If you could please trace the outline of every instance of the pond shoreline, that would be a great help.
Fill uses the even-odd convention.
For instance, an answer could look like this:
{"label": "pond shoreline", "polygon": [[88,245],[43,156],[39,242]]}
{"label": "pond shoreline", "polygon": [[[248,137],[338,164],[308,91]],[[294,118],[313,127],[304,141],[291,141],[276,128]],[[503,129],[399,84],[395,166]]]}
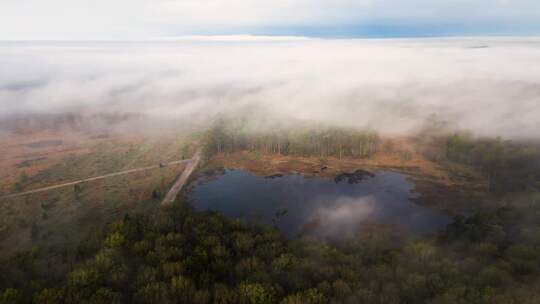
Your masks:
{"label": "pond shoreline", "polygon": [[230,217],[277,226],[291,237],[305,234],[326,237],[334,239],[368,230],[401,230],[417,234],[431,233],[450,222],[449,218],[439,211],[417,204],[412,199],[418,195],[411,191],[414,185],[404,174],[383,170],[372,173],[362,170],[339,174],[335,178],[321,177],[306,177],[299,173],[280,176],[260,176],[247,171],[236,169],[210,170],[192,184],[189,196],[190,205],[196,210],[201,211],[210,210],[222,213]]}
{"label": "pond shoreline", "polygon": [[[417,154],[406,160],[395,157],[385,157],[377,156],[366,159],[352,159],[348,158],[340,159],[329,157],[322,164],[320,158],[312,157],[287,156],[271,154],[263,154],[256,152],[243,151],[234,153],[217,155],[212,158],[199,169],[195,176],[194,183],[213,179],[226,169],[234,169],[243,170],[262,177],[273,177],[300,174],[307,178],[316,177],[322,177],[333,179],[343,174],[347,175],[360,170],[368,174],[374,174],[380,170],[391,171],[403,174],[414,184],[412,192],[417,193],[418,197],[414,199],[416,203],[440,210],[450,215],[468,213],[475,203],[486,198],[485,187],[485,181],[467,168],[460,167],[453,165],[441,166],[429,161]],[[190,183],[187,192],[193,187]]]}

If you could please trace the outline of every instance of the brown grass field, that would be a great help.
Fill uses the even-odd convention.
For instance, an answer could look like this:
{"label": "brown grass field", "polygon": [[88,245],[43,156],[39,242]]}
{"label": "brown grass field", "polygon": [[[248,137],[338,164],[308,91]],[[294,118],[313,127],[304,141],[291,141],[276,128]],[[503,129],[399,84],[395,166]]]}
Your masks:
{"label": "brown grass field", "polygon": [[[161,198],[152,196],[154,190],[163,196],[185,165],[175,165],[81,184],[76,192],[73,186],[13,198],[0,199],[0,252],[4,255],[36,245],[53,246],[60,242],[69,242],[78,240],[100,225],[123,216],[127,212],[158,207]],[[181,150],[187,139],[181,136],[164,136],[160,138],[111,135],[89,134],[81,132],[58,132],[48,130],[30,133],[3,135],[0,147],[0,193],[5,194],[44,187],[89,177],[182,159]],[[13,187],[18,180],[21,186]]]}

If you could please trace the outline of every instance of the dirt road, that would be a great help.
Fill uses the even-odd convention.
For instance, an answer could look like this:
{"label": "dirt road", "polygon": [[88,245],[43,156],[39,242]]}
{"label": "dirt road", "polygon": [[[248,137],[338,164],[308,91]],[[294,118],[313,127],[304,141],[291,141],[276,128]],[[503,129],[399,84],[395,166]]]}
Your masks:
{"label": "dirt road", "polygon": [[0,200],[5,199],[26,195],[36,193],[47,191],[63,187],[72,186],[81,183],[93,181],[107,178],[122,175],[154,169],[160,168],[164,166],[170,166],[184,163],[188,163],[188,165],[184,171],[185,173],[193,163],[198,156],[196,153],[195,157],[190,159],[173,161],[168,163],[144,167],[122,171],[103,175],[94,177],[87,178],[65,183],[50,186],[11,194],[0,196]]}
{"label": "dirt road", "polygon": [[178,178],[165,197],[161,204],[163,206],[171,204],[174,202],[178,194],[181,190],[198,164],[201,158],[201,150],[199,149],[194,156],[187,165],[183,172]]}

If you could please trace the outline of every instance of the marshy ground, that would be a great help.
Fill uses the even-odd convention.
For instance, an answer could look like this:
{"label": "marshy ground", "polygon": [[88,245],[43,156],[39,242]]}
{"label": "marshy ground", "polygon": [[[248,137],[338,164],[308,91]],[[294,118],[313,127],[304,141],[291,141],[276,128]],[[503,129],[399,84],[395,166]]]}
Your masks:
{"label": "marshy ground", "polygon": [[[6,255],[34,245],[50,245],[78,240],[89,233],[93,228],[117,219],[128,212],[156,207],[178,174],[182,172],[184,165],[180,164],[84,183],[77,185],[19,197],[0,199],[0,251]],[[10,193],[30,190],[115,172],[164,163],[182,158],[181,152],[186,141],[185,137],[177,136],[153,138],[71,131],[71,132],[46,130],[20,134],[5,135],[2,139],[4,144],[0,145],[0,193],[4,195]]]}
{"label": "marshy ground", "polygon": [[220,168],[227,168],[244,170],[259,176],[286,175],[297,173],[309,177],[334,177],[345,172],[350,173],[360,169],[375,172],[379,170],[393,171],[405,174],[414,184],[413,191],[421,195],[417,200],[420,203],[452,213],[456,213],[469,209],[471,201],[485,196],[487,189],[486,181],[484,177],[473,169],[469,167],[449,162],[441,163],[432,162],[410,147],[410,143],[404,139],[399,139],[395,141],[402,145],[407,151],[406,155],[402,150],[387,152],[382,151],[368,158],[361,159],[355,158],[347,158],[327,157],[323,159],[316,157],[289,156],[246,151],[223,154],[213,157],[202,171],[209,173]]}
{"label": "marshy ground", "polygon": [[[70,187],[0,201],[0,246],[6,254],[38,244],[51,244],[79,239],[100,224],[112,221],[131,211],[156,208],[166,192],[182,169],[182,165],[152,170],[85,183],[76,189]],[[173,134],[156,138],[128,136],[100,133],[71,132],[46,130],[20,134],[13,134],[3,137],[5,144],[0,147],[0,193],[29,190],[88,177],[176,160],[186,151],[186,145],[194,141],[189,135],[180,136]],[[449,163],[442,164],[431,162],[415,151],[408,139],[393,139],[395,148],[391,151],[381,151],[368,158],[353,158],[289,156],[246,151],[215,155],[198,169],[195,175],[211,175],[216,169],[225,168],[244,170],[259,176],[301,174],[306,177],[325,177],[332,178],[343,173],[350,173],[360,169],[370,172],[381,170],[398,172],[406,175],[413,185],[412,191],[418,194],[417,202],[452,214],[462,212],[471,206],[473,200],[485,193],[485,180],[475,171],[465,166]],[[193,144],[188,153],[195,149]]]}

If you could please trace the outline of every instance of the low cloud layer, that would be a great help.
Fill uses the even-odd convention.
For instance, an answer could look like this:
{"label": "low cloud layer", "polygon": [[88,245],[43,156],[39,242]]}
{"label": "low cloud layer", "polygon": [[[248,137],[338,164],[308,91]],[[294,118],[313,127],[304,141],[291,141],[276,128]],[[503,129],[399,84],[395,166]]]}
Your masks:
{"label": "low cloud layer", "polygon": [[85,42],[57,43],[0,43],[0,118],[29,113],[58,113],[70,111],[117,112],[138,113],[165,120],[205,120],[217,114],[254,107],[277,116],[351,127],[371,127],[384,132],[401,134],[417,130],[429,115],[436,114],[462,128],[468,128],[482,135],[498,135],[517,138],[539,138],[540,125],[540,40],[531,38],[497,39],[353,40],[287,39],[282,41],[271,39],[204,39],[200,37],[193,40],[129,43],[110,42],[106,43]]}

